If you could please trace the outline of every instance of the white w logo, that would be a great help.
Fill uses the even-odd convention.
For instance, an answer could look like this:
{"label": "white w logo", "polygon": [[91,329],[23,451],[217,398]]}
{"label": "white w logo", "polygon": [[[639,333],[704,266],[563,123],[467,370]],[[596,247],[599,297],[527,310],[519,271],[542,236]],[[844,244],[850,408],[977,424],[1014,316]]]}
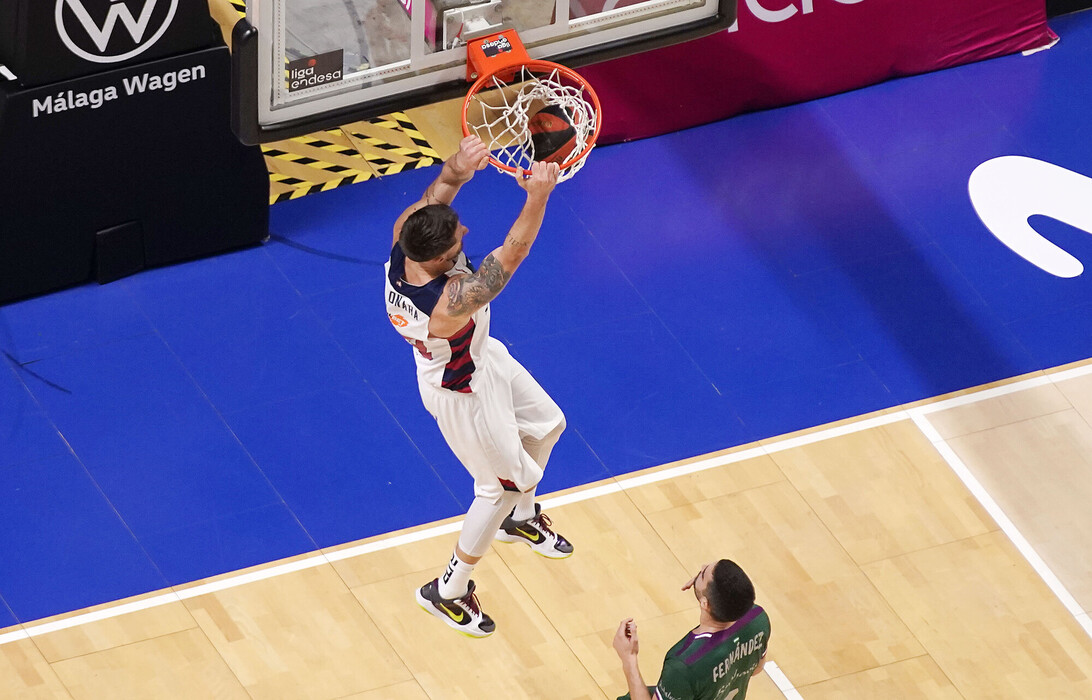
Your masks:
{"label": "white w logo", "polygon": [[[81,0],[57,0],[55,16],[59,35],[67,47],[75,54],[87,60],[99,63],[110,63],[122,61],[141,53],[157,41],[168,28],[176,10],[178,0],[170,0],[170,5],[163,23],[149,39],[145,39],[158,0],[145,0],[137,18],[122,0],[113,0],[101,26],[95,21]],[[73,41],[65,24],[65,7],[71,11],[88,37],[97,49],[95,53],[80,47],[79,42]],[[137,45],[134,49],[115,55],[108,55],[107,51],[119,20]]]}
{"label": "white w logo", "polygon": [[105,52],[111,38],[115,23],[120,19],[127,28],[135,43],[140,44],[155,6],[155,0],[146,0],[139,19],[134,18],[128,6],[123,2],[116,2],[111,5],[102,27],[98,27],[80,0],[67,0],[67,3],[100,52]]}

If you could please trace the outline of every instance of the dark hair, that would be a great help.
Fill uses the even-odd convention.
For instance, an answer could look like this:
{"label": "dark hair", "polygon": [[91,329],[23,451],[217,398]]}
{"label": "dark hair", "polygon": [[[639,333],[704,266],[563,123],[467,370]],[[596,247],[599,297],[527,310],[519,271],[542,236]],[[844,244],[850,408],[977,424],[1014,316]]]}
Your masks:
{"label": "dark hair", "polygon": [[400,245],[407,258],[416,262],[424,262],[438,257],[455,244],[455,233],[459,221],[457,213],[447,204],[429,204],[411,214],[404,223],[400,235]]}
{"label": "dark hair", "polygon": [[754,606],[755,591],[752,583],[747,575],[737,564],[727,559],[722,559],[714,565],[712,578],[705,591],[705,595],[709,602],[710,613],[718,622],[731,622],[740,619]]}

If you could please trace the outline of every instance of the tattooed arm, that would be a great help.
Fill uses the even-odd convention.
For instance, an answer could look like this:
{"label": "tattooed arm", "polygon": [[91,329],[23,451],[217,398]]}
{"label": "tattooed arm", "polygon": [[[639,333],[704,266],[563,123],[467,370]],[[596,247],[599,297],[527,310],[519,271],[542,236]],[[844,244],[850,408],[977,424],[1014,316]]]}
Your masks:
{"label": "tattooed arm", "polygon": [[465,325],[469,316],[495,298],[502,290],[527,255],[539,232],[549,197],[558,180],[559,168],[557,164],[535,162],[529,177],[516,179],[528,195],[523,209],[508,233],[503,244],[488,255],[474,274],[454,276],[447,282],[444,295],[445,304],[438,305],[430,322],[430,332],[439,337],[449,337]]}
{"label": "tattooed arm", "polygon": [[498,295],[511,277],[512,273],[507,271],[498,260],[494,252],[489,254],[483,261],[475,273],[452,278],[445,287],[445,295],[447,303],[447,315],[455,317],[463,317],[471,315]]}
{"label": "tattooed arm", "polygon": [[462,139],[459,150],[444,163],[440,175],[428,187],[420,199],[408,208],[399,216],[394,225],[394,238],[391,246],[398,242],[402,227],[411,214],[427,205],[440,203],[450,205],[454,199],[462,185],[469,181],[477,170],[483,169],[488,163],[488,149],[477,136],[469,136]]}

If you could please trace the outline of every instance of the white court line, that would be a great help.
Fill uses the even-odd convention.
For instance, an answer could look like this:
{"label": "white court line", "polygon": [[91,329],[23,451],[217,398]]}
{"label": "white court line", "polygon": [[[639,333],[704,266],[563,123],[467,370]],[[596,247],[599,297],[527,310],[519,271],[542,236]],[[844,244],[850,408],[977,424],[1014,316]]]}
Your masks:
{"label": "white court line", "polygon": [[[1092,620],[1080,610],[1073,598],[1046,566],[926,418],[927,414],[988,399],[1047,384],[1092,374],[1092,364],[1065,371],[1033,377],[1003,386],[960,396],[904,411],[897,411],[726,455],[698,459],[691,463],[639,476],[619,479],[571,494],[543,499],[543,508],[571,504],[710,469],[858,432],[904,420],[912,420],[941,453],[964,482],[990,513],[1086,631],[1092,636]],[[302,570],[455,532],[461,527],[461,520],[396,536],[330,553],[319,553],[291,562],[140,600],[43,624],[28,623],[20,630],[14,630],[0,635],[0,645],[216,592]]]}
{"label": "white court line", "polygon": [[459,521],[396,536],[378,541],[355,546],[347,549],[327,554],[326,558],[331,562],[338,561],[373,552],[404,545],[442,535],[458,532],[463,522]]}
{"label": "white court line", "polygon": [[904,411],[897,411],[871,418],[797,437],[781,440],[767,446],[764,450],[769,454],[796,448],[838,437],[842,437],[847,435],[909,419],[908,414]]}
{"label": "white court line", "polygon": [[914,408],[910,413],[915,423],[932,442],[934,446],[964,484],[976,498],[1064,606],[1088,634],[1092,637],[1092,623],[1076,600],[1038,554],[1014,524],[954,451],[929,422],[924,412]]}
{"label": "white court line", "polygon": [[1040,376],[1031,378],[1018,382],[956,397],[909,410],[910,414],[914,412],[925,414],[938,412],[987,400],[1041,386],[1053,384],[1052,378],[1048,376]]}
{"label": "white court line", "polygon": [[14,642],[29,639],[30,635],[23,629],[17,629],[0,635],[0,645]]}
{"label": "white court line", "polygon": [[764,666],[764,670],[784,696],[789,700],[803,700],[802,695],[798,692],[778,666],[771,660],[767,660]]}

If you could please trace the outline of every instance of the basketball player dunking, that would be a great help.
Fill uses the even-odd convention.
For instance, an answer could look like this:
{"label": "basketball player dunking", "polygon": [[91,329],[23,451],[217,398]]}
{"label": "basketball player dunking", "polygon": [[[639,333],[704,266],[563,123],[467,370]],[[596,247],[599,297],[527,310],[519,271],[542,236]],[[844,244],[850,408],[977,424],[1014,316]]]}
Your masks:
{"label": "basketball player dunking", "polygon": [[530,173],[515,178],[526,194],[525,204],[501,246],[489,253],[476,271],[464,253],[462,242],[468,231],[450,205],[463,184],[487,164],[488,151],[479,138],[472,136],[463,139],[458,152],[445,162],[439,176],[395,222],[393,244],[386,270],[386,306],[392,325],[414,348],[419,388],[425,408],[433,415],[450,448],[474,478],[474,499],[468,511],[453,555],[442,575],[423,585],[416,593],[418,604],[453,628],[473,637],[489,636],[496,625],[481,609],[470,574],[494,539],[528,544],[537,554],[560,559],[571,555],[573,546],[551,529],[551,522],[535,501],[535,492],[551,452],[566,425],[563,412],[500,342],[489,337],[490,301],[498,295],[529,252],[541,226],[549,197],[558,180],[559,166],[554,163],[534,163]]}

